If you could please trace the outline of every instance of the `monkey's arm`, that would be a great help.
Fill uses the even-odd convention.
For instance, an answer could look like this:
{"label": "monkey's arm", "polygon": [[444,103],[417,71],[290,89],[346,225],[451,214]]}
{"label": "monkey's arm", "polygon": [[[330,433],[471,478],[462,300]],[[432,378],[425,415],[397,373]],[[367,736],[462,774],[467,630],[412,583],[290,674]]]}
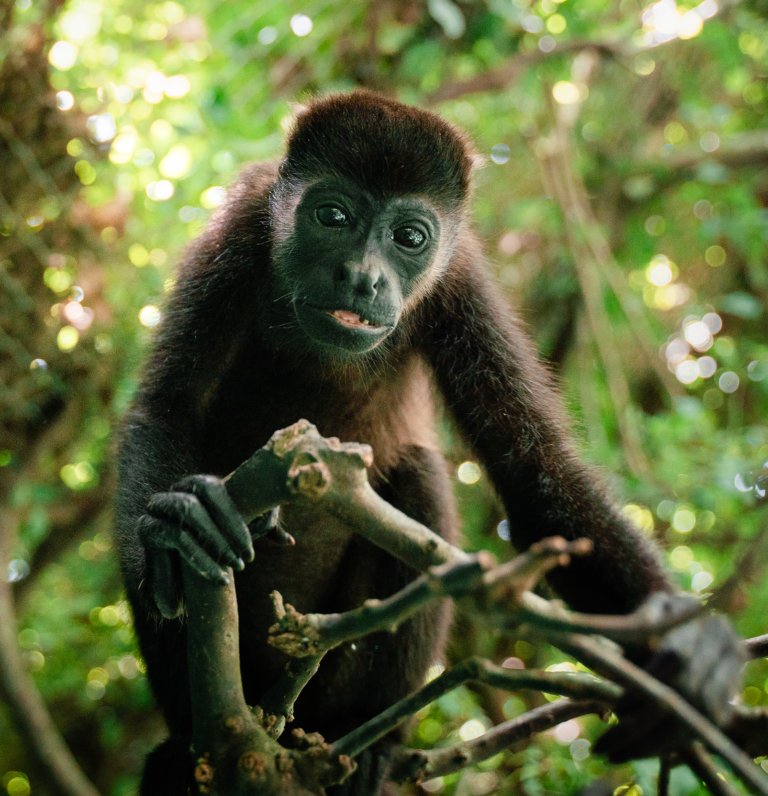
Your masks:
{"label": "monkey's arm", "polygon": [[425,303],[423,348],[433,365],[439,386],[460,428],[483,462],[508,512],[512,541],[520,550],[545,537],[559,534],[570,540],[586,536],[594,542],[594,553],[552,572],[551,584],[574,609],[595,613],[625,613],[634,609],[652,592],[673,590],[654,545],[619,515],[594,475],[576,459],[547,371],[537,360],[531,342],[479,269],[457,257],[458,263]]}
{"label": "monkey's arm", "polygon": [[182,476],[196,470],[185,436],[178,428],[175,435],[158,421],[150,422],[138,408],[134,407],[126,422],[120,447],[119,466],[120,475],[117,502],[117,527],[122,569],[129,595],[134,606],[140,604],[151,612],[157,610],[167,618],[178,615],[182,607],[180,555],[206,579],[222,583],[227,581],[223,567],[244,568],[243,558],[252,560],[254,554],[250,534],[219,478],[207,475]]}

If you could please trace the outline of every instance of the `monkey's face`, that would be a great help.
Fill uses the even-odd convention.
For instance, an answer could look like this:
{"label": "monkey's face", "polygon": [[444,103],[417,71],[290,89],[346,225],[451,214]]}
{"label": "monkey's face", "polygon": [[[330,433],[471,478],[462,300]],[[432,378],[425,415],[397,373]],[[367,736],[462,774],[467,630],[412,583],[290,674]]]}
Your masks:
{"label": "monkey's face", "polygon": [[276,264],[282,288],[289,292],[296,318],[303,332],[315,343],[336,349],[337,353],[362,354],[376,347],[395,329],[408,302],[429,279],[438,258],[441,229],[439,212],[424,199],[408,196],[379,199],[356,187],[327,178],[311,184],[294,202],[293,223],[289,226],[279,225],[277,229]]}

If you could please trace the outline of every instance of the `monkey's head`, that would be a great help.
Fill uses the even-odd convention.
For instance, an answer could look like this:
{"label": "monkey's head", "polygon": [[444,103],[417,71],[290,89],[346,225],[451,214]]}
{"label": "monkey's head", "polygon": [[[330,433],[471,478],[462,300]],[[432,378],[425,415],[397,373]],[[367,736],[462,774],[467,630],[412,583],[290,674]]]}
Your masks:
{"label": "monkey's head", "polygon": [[463,223],[472,167],[476,158],[467,138],[440,117],[367,91],[357,91],[349,95],[337,95],[313,102],[296,119],[271,205],[275,251],[276,274],[281,295],[288,295],[300,328],[309,340],[342,356],[362,354],[376,347],[393,332],[405,312],[423,297],[446,266]]}

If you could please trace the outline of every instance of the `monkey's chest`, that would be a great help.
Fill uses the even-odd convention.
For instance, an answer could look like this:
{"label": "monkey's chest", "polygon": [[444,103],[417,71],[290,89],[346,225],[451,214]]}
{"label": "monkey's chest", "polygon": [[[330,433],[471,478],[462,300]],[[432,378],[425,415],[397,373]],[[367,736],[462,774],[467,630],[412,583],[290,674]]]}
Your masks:
{"label": "monkey's chest", "polygon": [[276,621],[270,594],[278,590],[285,604],[293,605],[301,613],[328,613],[345,611],[358,606],[381,589],[376,586],[386,579],[385,571],[393,564],[390,557],[357,537],[337,520],[313,508],[301,512],[286,506],[282,513],[282,525],[296,540],[295,546],[285,547],[263,538],[254,542],[255,558],[242,573],[235,574],[240,624],[241,665],[247,700],[252,704],[276,680],[289,659],[267,643],[268,629]]}

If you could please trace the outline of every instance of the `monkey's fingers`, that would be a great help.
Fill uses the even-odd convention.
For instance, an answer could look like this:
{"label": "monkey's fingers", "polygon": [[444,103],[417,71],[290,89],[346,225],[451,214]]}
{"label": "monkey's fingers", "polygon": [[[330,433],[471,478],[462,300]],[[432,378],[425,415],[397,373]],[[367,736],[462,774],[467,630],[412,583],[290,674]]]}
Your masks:
{"label": "monkey's fingers", "polygon": [[250,532],[239,511],[230,497],[222,480],[214,476],[206,475],[193,475],[185,478],[171,488],[175,491],[189,493],[197,497],[207,510],[216,525],[239,557],[252,562],[255,556]]}
{"label": "monkey's fingers", "polygon": [[730,700],[739,691],[742,675],[742,669],[746,661],[740,637],[736,634],[728,620],[721,616],[711,616],[700,620],[701,631],[696,641],[690,662],[690,672],[686,672],[682,681],[681,690],[688,695],[694,704],[699,705],[719,724],[725,723],[732,716],[733,709]]}
{"label": "monkey's fingers", "polygon": [[599,738],[594,747],[594,754],[606,755],[611,763],[620,764],[630,760],[651,757],[676,749],[686,741],[686,735],[683,726],[678,724],[668,712],[660,710],[657,706],[647,702],[643,708],[629,715],[620,717],[619,724],[610,728]]}
{"label": "monkey's fingers", "polygon": [[149,515],[143,515],[139,520],[139,536],[145,546],[152,550],[176,550],[190,566],[203,577],[222,586],[230,582],[226,572],[184,527],[177,523]]}
{"label": "monkey's fingers", "polygon": [[182,492],[170,492],[154,494],[148,504],[148,511],[153,515],[177,527],[182,526],[200,547],[221,563],[238,571],[244,569],[245,564],[232,548],[230,543],[196,495]]}
{"label": "monkey's fingers", "polygon": [[164,618],[171,619],[180,615],[183,609],[182,588],[178,557],[168,550],[154,550],[149,557],[149,582],[153,598],[158,609]]}

